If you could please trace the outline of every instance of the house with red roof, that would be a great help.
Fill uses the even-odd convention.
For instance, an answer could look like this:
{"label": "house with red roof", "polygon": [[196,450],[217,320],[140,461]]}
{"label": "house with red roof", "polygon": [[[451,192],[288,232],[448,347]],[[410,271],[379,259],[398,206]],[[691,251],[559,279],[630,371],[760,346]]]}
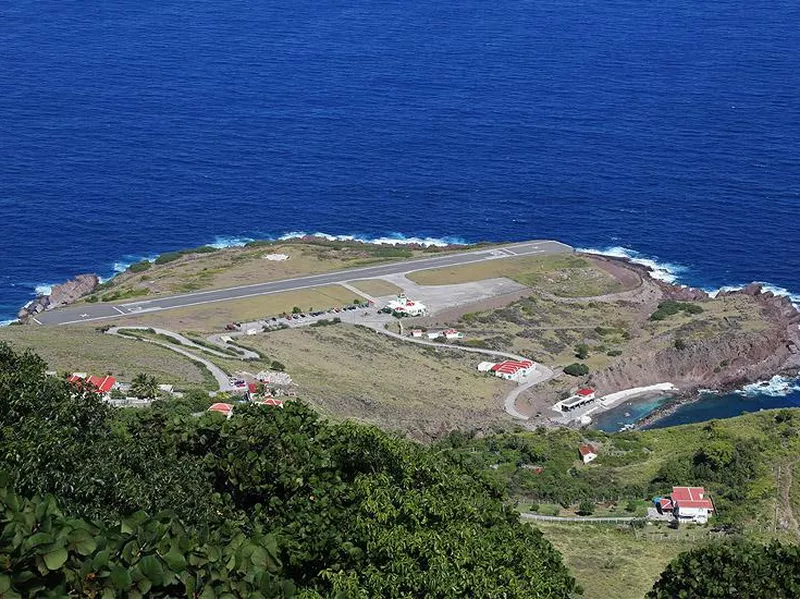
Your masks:
{"label": "house with red roof", "polygon": [[85,373],[75,373],[66,380],[77,388],[96,392],[102,395],[108,395],[116,384],[116,379],[111,376],[100,377],[92,375],[87,376]]}
{"label": "house with red roof", "polygon": [[529,360],[516,361],[512,360],[508,360],[494,364],[489,370],[496,376],[507,380],[520,381],[529,375],[534,370],[535,363]]}
{"label": "house with red roof", "polygon": [[219,402],[215,403],[208,408],[208,411],[215,412],[222,414],[227,418],[231,418],[233,411],[233,405],[227,403]]}
{"label": "house with red roof", "polygon": [[464,334],[456,330],[451,328],[452,329],[447,329],[442,332],[442,335],[448,340],[456,340],[464,338]]}
{"label": "house with red roof", "polygon": [[584,464],[587,464],[595,460],[598,456],[596,447],[590,444],[581,444],[579,447],[579,454]]}
{"label": "house with red roof", "polygon": [[672,512],[675,518],[679,521],[700,523],[705,524],[714,511],[714,507],[710,497],[706,497],[706,490],[702,487],[674,487],[670,498],[672,505]]}
{"label": "house with red roof", "polygon": [[283,408],[284,404],[283,400],[275,398],[268,398],[261,402],[260,403],[261,405],[277,407]]}

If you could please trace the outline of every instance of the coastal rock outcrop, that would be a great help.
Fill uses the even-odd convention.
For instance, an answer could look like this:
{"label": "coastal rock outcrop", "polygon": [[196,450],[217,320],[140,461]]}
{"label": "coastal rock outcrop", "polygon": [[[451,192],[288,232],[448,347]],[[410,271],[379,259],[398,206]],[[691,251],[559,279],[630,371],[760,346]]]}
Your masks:
{"label": "coastal rock outcrop", "polygon": [[93,292],[99,284],[99,277],[94,274],[82,274],[62,284],[54,285],[48,295],[42,295],[31,301],[19,311],[18,318],[23,321],[42,312],[72,303],[78,299]]}

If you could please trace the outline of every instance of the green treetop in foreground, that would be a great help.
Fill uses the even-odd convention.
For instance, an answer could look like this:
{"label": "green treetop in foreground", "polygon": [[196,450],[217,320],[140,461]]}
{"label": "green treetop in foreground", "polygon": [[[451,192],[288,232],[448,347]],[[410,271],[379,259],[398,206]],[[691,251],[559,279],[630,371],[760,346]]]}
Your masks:
{"label": "green treetop in foreground", "polygon": [[486,481],[478,471],[431,449],[362,425],[324,423],[305,405],[292,402],[283,409],[239,405],[230,421],[212,413],[196,417],[172,411],[167,405],[136,411],[112,410],[97,397],[44,374],[45,364],[32,353],[18,354],[0,343],[0,469],[8,474],[0,483],[0,596],[233,597],[572,597],[577,589],[561,558],[537,530],[518,522],[516,514],[504,507],[499,489]]}

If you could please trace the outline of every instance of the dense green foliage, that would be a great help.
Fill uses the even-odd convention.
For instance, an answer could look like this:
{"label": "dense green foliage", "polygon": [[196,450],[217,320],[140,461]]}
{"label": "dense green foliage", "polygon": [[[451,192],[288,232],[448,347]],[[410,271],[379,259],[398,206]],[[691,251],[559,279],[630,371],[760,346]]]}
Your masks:
{"label": "dense green foliage", "polygon": [[682,311],[688,314],[694,315],[699,314],[704,312],[703,308],[699,305],[686,302],[680,302],[673,300],[667,300],[661,303],[660,303],[656,311],[650,316],[650,320],[657,321],[661,321]]}
{"label": "dense green foliage", "polygon": [[147,260],[142,260],[142,261],[132,264],[129,266],[128,270],[133,273],[140,273],[150,269],[152,267],[152,263]]}
{"label": "dense green foliage", "polygon": [[[784,451],[789,455],[794,451],[787,445],[800,434],[800,420],[790,410],[782,410],[763,421],[764,434],[743,436],[728,429],[716,420],[683,432],[679,429],[608,434],[597,431],[548,430],[540,429],[533,432],[498,434],[479,439],[455,432],[439,443],[439,447],[458,456],[474,468],[483,470],[512,496],[523,498],[528,502],[557,503],[565,507],[576,506],[584,501],[603,502],[627,502],[670,493],[673,486],[698,485],[709,490],[717,510],[715,522],[737,529],[752,516],[760,501],[774,494],[774,489],[763,481],[770,471],[769,458]],[[587,467],[579,461],[578,446],[587,438],[601,446],[597,460]]]}
{"label": "dense green foliage", "polygon": [[17,354],[0,343],[0,469],[11,475],[0,497],[6,504],[0,532],[0,584],[8,590],[2,596],[63,596],[66,592],[114,596],[290,596],[295,586],[300,597],[483,597],[570,597],[576,586],[557,553],[534,528],[523,525],[501,500],[503,491],[455,454],[443,453],[355,423],[326,424],[300,402],[291,402],[283,409],[239,405],[232,420],[211,412],[198,417],[187,414],[201,398],[196,393],[182,405],[169,399],[144,410],[113,410],[92,393],[78,392],[64,381],[44,374],[45,364],[31,353]]}
{"label": "dense green foliage", "polygon": [[742,540],[732,543],[717,543],[695,549],[682,554],[669,565],[647,596],[651,599],[672,599],[680,597],[711,599],[725,599],[733,597],[740,599],[788,599],[800,596],[800,547],[773,544],[766,547]]}
{"label": "dense green foliage", "polygon": [[565,373],[569,375],[578,377],[587,375],[589,372],[589,368],[586,364],[582,363],[573,363],[563,368]]}

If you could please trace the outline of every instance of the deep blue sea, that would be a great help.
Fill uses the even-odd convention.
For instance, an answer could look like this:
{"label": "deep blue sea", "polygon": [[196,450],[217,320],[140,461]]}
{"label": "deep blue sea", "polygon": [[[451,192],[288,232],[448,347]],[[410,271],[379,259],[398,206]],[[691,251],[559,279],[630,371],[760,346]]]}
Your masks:
{"label": "deep blue sea", "polygon": [[8,0],[0,6],[0,320],[8,319],[42,286],[89,270],[108,277],[129,262],[177,248],[304,232],[379,238],[463,241],[557,238],[576,246],[625,253],[662,264],[679,281],[710,289],[757,280],[800,294],[798,247],[800,184],[800,3],[788,0],[681,0],[671,3],[636,0],[509,0],[455,2],[324,0],[294,2],[125,0],[89,3],[72,0]]}

